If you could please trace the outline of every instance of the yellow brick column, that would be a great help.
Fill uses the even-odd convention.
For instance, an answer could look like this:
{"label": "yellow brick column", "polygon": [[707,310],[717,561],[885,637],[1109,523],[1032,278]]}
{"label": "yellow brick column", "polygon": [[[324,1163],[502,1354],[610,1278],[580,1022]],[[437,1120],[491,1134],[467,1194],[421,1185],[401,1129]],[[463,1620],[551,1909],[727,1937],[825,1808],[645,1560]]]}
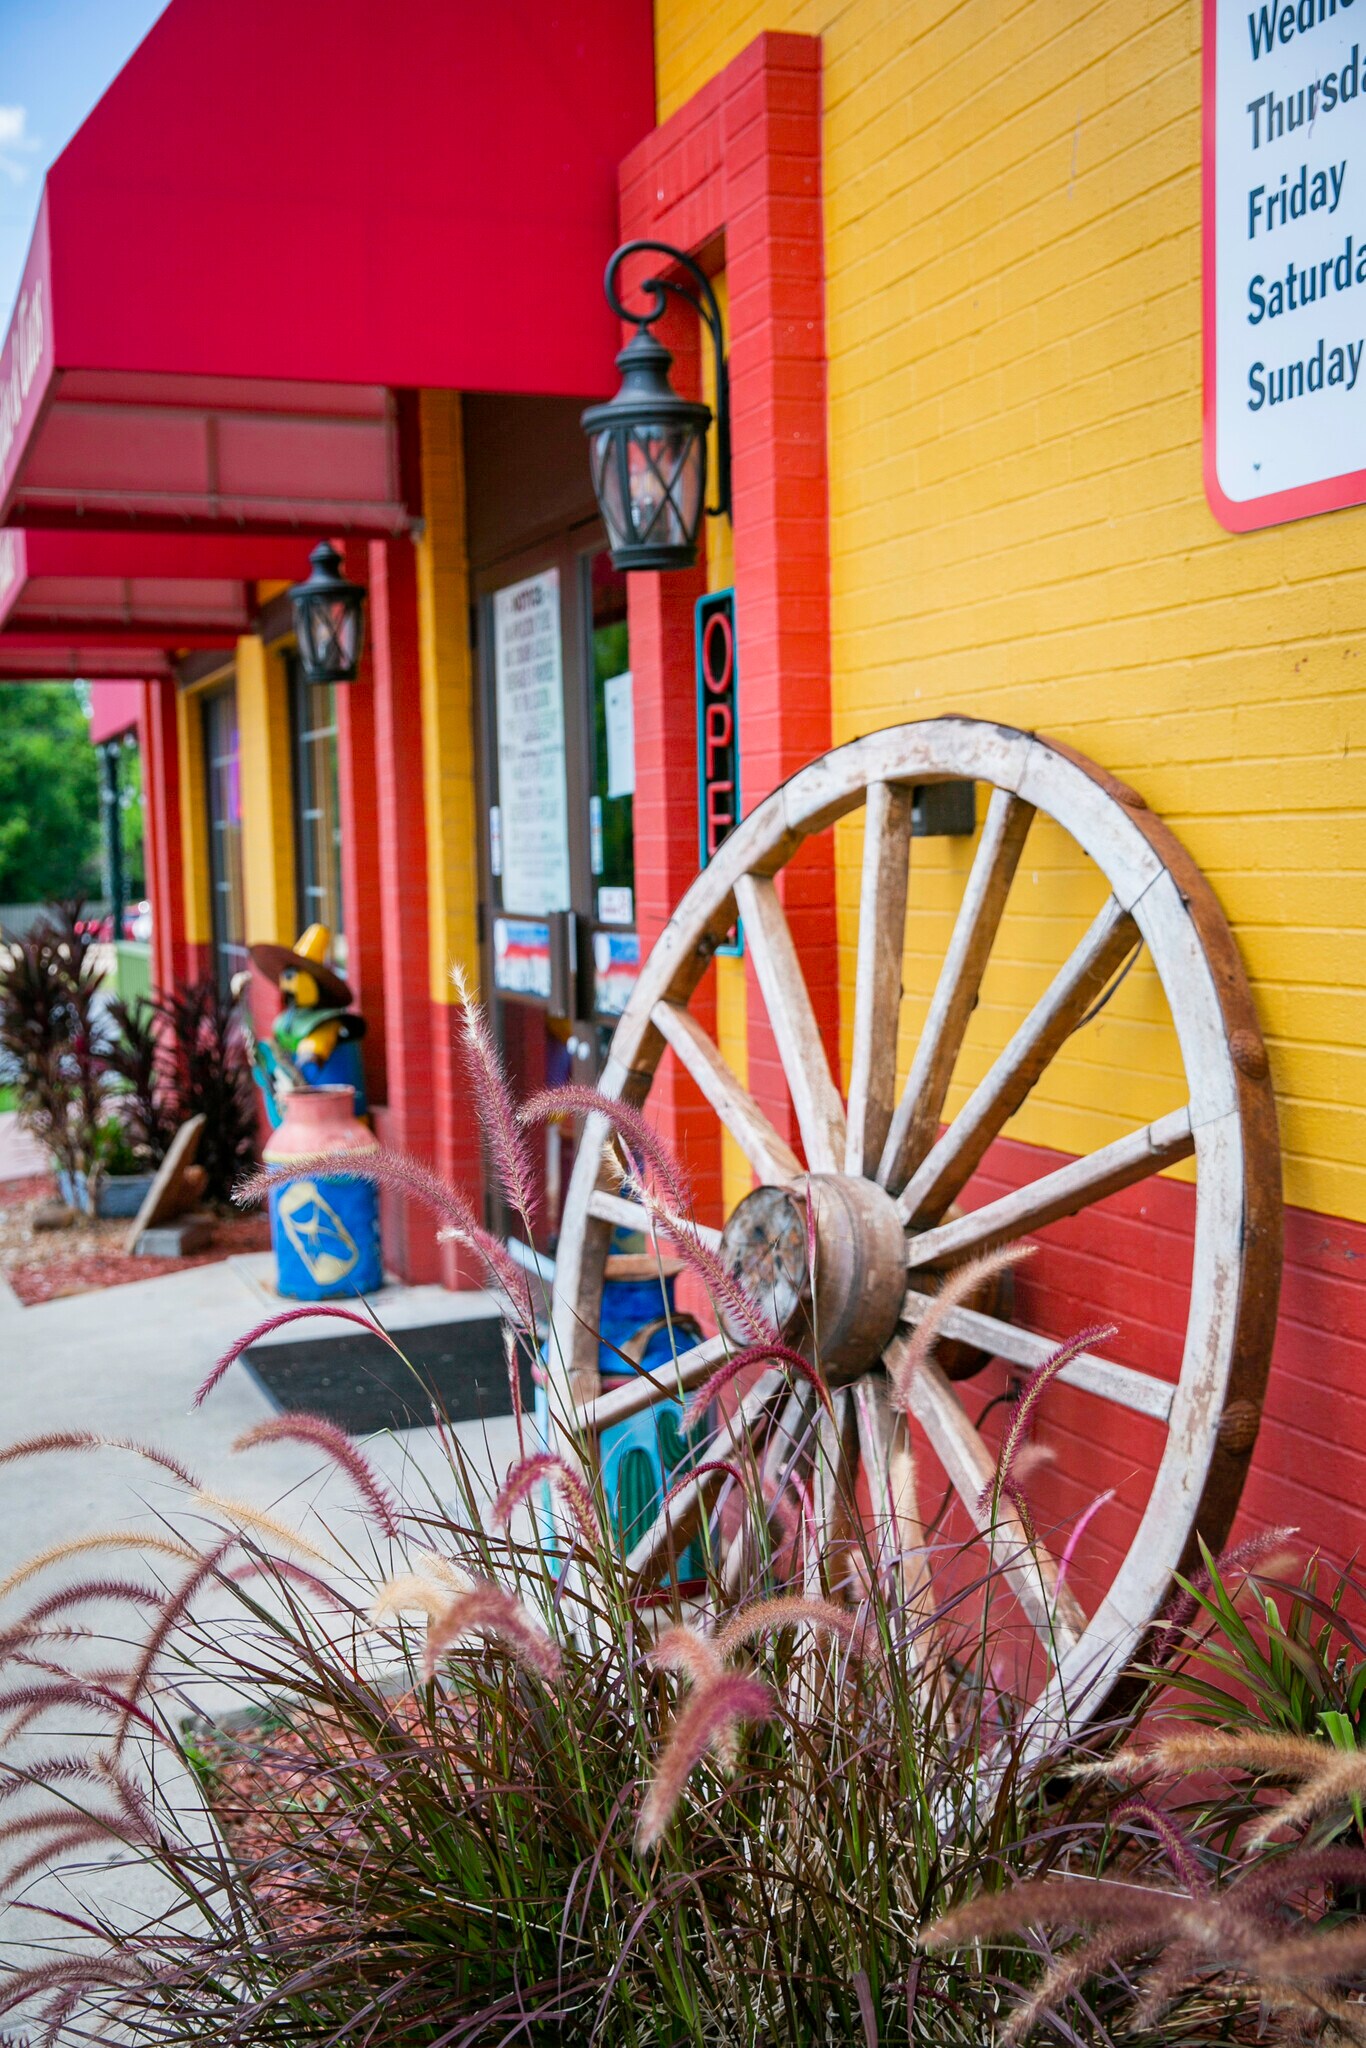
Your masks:
{"label": "yellow brick column", "polygon": [[176,708],[180,802],[183,910],[185,942],[192,950],[196,974],[206,970],[212,938],[212,922],[207,795],[204,760],[202,702],[194,693],[177,691]]}
{"label": "yellow brick column", "polygon": [[[478,1200],[482,1170],[480,1139],[456,1048],[452,966],[462,967],[472,988],[478,988],[478,813],[474,710],[476,680],[469,642],[470,587],[466,547],[463,444],[460,394],[426,390],[420,394],[420,441],[424,523],[416,548],[416,568],[428,891],[429,973],[432,1006],[437,1164],[442,1172]],[[448,1245],[443,1275],[448,1285],[478,1285],[482,1277]]]}
{"label": "yellow brick column", "polygon": [[248,943],[290,943],[297,935],[297,895],[293,832],[293,800],[289,713],[285,665],[279,653],[268,648],[254,634],[238,639],[236,663],[242,814],[243,878]]}
{"label": "yellow brick column", "polygon": [[457,964],[477,983],[477,788],[474,746],[474,679],[469,640],[469,582],[465,535],[465,486],[459,393],[425,390],[419,398],[424,527],[416,549],[425,809],[427,839],[431,993],[434,1004],[452,1001],[451,966]]}

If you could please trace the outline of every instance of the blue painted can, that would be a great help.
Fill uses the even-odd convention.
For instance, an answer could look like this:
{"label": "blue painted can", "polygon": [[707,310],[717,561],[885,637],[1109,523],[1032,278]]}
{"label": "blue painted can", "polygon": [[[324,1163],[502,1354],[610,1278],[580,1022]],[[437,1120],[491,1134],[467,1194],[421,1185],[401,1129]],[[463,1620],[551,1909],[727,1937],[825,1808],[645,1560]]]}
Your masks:
{"label": "blue painted can", "polygon": [[[378,1190],[371,1181],[349,1177],[302,1176],[270,1191],[269,1210],[279,1294],[294,1300],[315,1301],[373,1292],[383,1285]],[[295,1089],[286,1100],[284,1119],[267,1141],[263,1156],[272,1168],[324,1153],[352,1154],[375,1150],[375,1138],[355,1116],[351,1086]]]}

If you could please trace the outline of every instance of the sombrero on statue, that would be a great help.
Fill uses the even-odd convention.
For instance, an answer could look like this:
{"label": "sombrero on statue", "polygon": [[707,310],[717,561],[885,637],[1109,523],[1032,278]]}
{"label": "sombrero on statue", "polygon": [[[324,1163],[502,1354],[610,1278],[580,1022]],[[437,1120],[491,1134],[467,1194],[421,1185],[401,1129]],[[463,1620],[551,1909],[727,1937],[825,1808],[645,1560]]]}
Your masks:
{"label": "sombrero on statue", "polygon": [[312,976],[318,990],[320,1007],[346,1011],[353,1003],[353,994],[347,983],[326,961],[332,937],[326,925],[314,923],[303,932],[293,949],[276,943],[254,945],[248,949],[252,965],[277,987],[283,974],[290,970],[305,972]]}

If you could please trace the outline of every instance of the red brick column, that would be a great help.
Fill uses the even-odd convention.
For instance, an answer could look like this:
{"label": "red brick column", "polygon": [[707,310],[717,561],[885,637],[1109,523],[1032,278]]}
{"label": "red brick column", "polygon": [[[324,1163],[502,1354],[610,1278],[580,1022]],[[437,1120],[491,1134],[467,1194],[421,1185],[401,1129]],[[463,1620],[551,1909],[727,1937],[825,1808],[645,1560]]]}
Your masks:
{"label": "red brick column", "polygon": [[153,991],[162,992],[193,977],[195,965],[186,942],[182,882],[179,762],[174,684],[163,682],[144,683],[138,729],[144,784],[144,822],[147,881],[153,916],[151,960]]}
{"label": "red brick column", "polygon": [[[648,953],[697,870],[696,723],[693,630],[694,605],[706,586],[701,565],[689,572],[634,574],[628,579],[629,628],[634,689],[636,769],[634,848],[637,922],[643,953]],[[661,1136],[687,1168],[698,1214],[708,1220],[719,1215],[721,1196],[721,1149],[718,1123],[689,1076],[667,1052],[649,1097],[649,1114]],[[698,322],[680,308],[672,309],[656,330],[675,356],[672,379],[678,391],[695,396],[700,386]],[[715,1033],[714,977],[709,976],[691,1005],[700,1023]]]}
{"label": "red brick column", "polygon": [[[341,881],[348,954],[347,977],[368,1027],[363,1049],[367,1094],[372,1103],[386,1103],[388,1092],[385,1053],[385,1002],[375,749],[375,700],[373,666],[373,618],[356,682],[337,688],[338,726],[338,789],[341,818]],[[366,543],[351,542],[346,549],[346,574],[355,581],[366,581],[370,559]]]}
{"label": "red brick column", "polygon": [[[431,1161],[435,1151],[433,1050],[428,982],[427,858],[423,785],[423,750],[415,566],[412,544],[404,540],[370,542],[369,571],[374,720],[374,771],[380,937],[388,1101],[376,1124],[384,1143]],[[386,1260],[410,1283],[439,1280],[441,1265],[433,1221],[414,1202],[396,1198],[385,1203]]]}
{"label": "red brick column", "polygon": [[[621,178],[623,236],[656,236],[726,271],[729,298],[734,547],[743,800],[748,810],[831,741],[819,42],[803,36],[765,33],[625,159]],[[674,575],[632,578],[632,662],[637,697],[637,787],[659,792],[663,809],[652,818],[650,800],[637,801],[637,859],[643,931],[668,891],[665,915],[696,863],[696,776],[678,774],[679,748],[695,759],[692,606],[701,581]],[[838,993],[832,844],[825,837],[791,864],[778,883],[833,1065],[838,1056]],[[778,1126],[795,1140],[795,1126],[760,991],[749,974],[749,1085]],[[662,1072],[657,1092],[687,1134],[686,1094]]]}

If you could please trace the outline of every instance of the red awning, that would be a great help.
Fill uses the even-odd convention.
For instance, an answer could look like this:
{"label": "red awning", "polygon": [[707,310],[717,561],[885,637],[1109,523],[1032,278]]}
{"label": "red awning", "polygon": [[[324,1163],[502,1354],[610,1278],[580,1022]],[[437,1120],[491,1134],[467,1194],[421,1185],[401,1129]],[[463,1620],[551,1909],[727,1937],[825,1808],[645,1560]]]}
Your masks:
{"label": "red awning", "polygon": [[297,580],[307,573],[307,551],[294,537],[33,531],[0,530],[0,646],[15,634],[42,635],[56,642],[86,640],[176,648],[228,645],[249,629],[256,606],[251,583],[258,578]]}
{"label": "red awning", "polygon": [[6,633],[0,636],[0,683],[16,681],[44,681],[100,678],[154,681],[175,681],[172,654],[164,648],[130,644],[72,643],[53,636]]}
{"label": "red awning", "polygon": [[589,396],[608,390],[618,334],[601,294],[602,268],[616,238],[616,166],[654,122],[651,0],[388,0],[331,0],[174,0],[52,169],[0,365],[0,516],[7,525],[394,532],[407,524],[395,391],[423,386]]}
{"label": "red awning", "polygon": [[90,736],[95,746],[137,730],[143,707],[143,688],[140,682],[109,680],[98,680],[90,685]]}

